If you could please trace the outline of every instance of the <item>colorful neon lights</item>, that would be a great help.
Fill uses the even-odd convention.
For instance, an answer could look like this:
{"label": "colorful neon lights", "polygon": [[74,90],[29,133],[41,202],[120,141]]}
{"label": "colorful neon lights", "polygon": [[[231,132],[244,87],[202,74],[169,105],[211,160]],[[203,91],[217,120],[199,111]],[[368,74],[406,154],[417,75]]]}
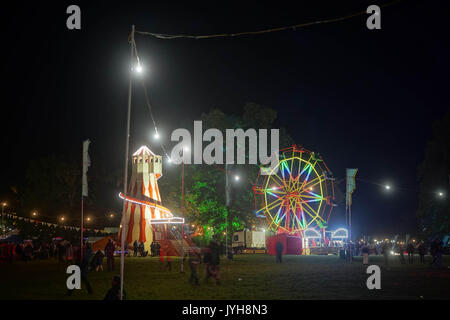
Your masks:
{"label": "colorful neon lights", "polygon": [[[257,217],[265,217],[268,221],[269,229],[281,233],[302,234],[307,230],[316,230],[310,228],[325,228],[332,209],[330,198],[334,195],[333,186],[328,180],[331,175],[321,157],[306,149],[294,146],[280,151],[278,165],[272,168],[268,176],[259,176],[257,182],[253,187],[256,207],[255,213]],[[327,211],[328,217],[323,215]]]}

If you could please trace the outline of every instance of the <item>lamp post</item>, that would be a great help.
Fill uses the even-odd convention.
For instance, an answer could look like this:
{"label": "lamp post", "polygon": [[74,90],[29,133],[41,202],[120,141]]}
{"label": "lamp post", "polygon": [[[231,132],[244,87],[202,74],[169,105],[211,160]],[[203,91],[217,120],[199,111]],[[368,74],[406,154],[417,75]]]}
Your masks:
{"label": "lamp post", "polygon": [[[190,151],[188,150],[190,149],[186,146],[184,147],[183,147],[181,151],[182,165],[182,178],[181,195],[182,193],[181,202],[181,208],[183,219],[185,215],[184,204],[184,152]],[[181,259],[180,272],[184,274],[184,223],[182,224],[181,235]]]}
{"label": "lamp post", "polygon": [[[129,84],[128,101],[127,120],[126,143],[125,153],[124,176],[124,195],[128,194],[127,193],[128,175],[128,162],[130,127],[131,102],[132,88],[132,70],[131,68],[133,59],[134,39],[135,26],[132,24],[132,29],[130,37],[130,71]],[[120,275],[120,300],[124,299],[123,298],[123,288],[124,266],[124,253],[126,230],[126,203],[124,200],[123,202],[121,230],[121,252]],[[139,65],[136,70],[138,73],[142,72],[142,69]]]}

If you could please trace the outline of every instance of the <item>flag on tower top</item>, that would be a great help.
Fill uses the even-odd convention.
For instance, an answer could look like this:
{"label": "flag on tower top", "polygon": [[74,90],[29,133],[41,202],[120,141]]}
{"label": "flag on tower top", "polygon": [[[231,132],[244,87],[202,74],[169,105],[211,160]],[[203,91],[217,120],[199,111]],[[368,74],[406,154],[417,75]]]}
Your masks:
{"label": "flag on tower top", "polygon": [[89,143],[90,145],[90,140],[88,139],[83,142],[83,167],[82,174],[83,172],[82,181],[82,196],[88,196],[88,191],[87,174],[88,168],[90,165],[90,158],[88,153]]}

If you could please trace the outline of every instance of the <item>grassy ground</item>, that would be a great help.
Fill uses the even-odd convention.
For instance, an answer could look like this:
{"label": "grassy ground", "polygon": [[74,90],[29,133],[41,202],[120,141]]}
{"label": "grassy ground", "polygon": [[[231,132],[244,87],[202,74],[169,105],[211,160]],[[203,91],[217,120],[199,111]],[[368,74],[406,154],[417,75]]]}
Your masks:
{"label": "grassy ground", "polygon": [[[188,284],[189,268],[185,266],[186,274],[179,273],[180,260],[173,258],[173,272],[161,271],[158,258],[127,258],[125,268],[125,287],[129,299],[450,299],[450,256],[445,256],[442,270],[430,269],[429,265],[419,265],[417,256],[413,265],[400,265],[397,257],[392,257],[388,268],[384,268],[382,257],[370,256],[370,264],[377,264],[381,266],[381,290],[367,290],[366,283],[367,275],[359,257],[352,263],[345,262],[334,256],[284,256],[282,265],[276,264],[273,256],[263,255],[236,255],[234,261],[230,262],[223,259],[221,265],[222,285],[217,285],[212,281],[208,284],[201,283],[197,288]],[[0,265],[0,299],[102,299],[110,286],[112,276],[118,272],[119,259],[116,259],[116,272],[89,272],[90,281],[94,289],[94,294],[88,295],[85,290],[76,290],[71,297],[67,297],[65,284],[66,278],[65,269],[54,260],[25,262],[16,262],[12,265]],[[201,281],[204,276],[204,269],[202,264],[200,270]]]}

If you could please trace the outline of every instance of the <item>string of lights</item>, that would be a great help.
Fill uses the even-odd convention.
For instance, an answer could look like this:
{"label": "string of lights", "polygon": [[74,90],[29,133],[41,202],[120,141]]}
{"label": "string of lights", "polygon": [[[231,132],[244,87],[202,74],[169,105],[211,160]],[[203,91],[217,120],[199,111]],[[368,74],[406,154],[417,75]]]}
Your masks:
{"label": "string of lights", "polygon": [[[135,30],[135,33],[160,39],[169,40],[186,38],[184,39],[208,39],[217,38],[234,37],[234,38],[242,36],[255,35],[263,34],[282,31],[289,30],[295,31],[300,28],[303,28],[315,25],[333,23],[342,21],[346,20],[367,14],[366,10],[334,18],[330,18],[309,22],[292,25],[266,29],[254,31],[247,31],[235,33],[226,33],[203,35],[174,34],[165,34],[142,31]],[[398,3],[403,0],[396,0],[389,3],[382,5],[377,5],[381,8],[385,8]]]}

